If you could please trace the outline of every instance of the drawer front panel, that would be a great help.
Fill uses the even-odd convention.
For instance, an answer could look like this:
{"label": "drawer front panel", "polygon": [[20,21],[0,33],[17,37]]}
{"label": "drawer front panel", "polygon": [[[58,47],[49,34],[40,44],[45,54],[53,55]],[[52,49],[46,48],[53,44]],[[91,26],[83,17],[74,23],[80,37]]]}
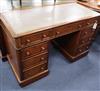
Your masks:
{"label": "drawer front panel", "polygon": [[54,31],[53,33],[52,29],[49,29],[42,32],[42,40],[48,40],[53,37],[54,37]]}
{"label": "drawer front panel", "polygon": [[82,21],[80,21],[80,23],[78,27],[78,28],[82,29],[81,28],[89,27],[93,27],[94,23],[98,21],[94,18],[93,19],[89,19]]}
{"label": "drawer front panel", "polygon": [[42,64],[36,67],[26,71],[22,74],[24,74],[23,77],[24,75],[24,79],[26,79],[30,77],[34,76],[46,70],[48,70],[48,64],[46,63],[44,64]]}
{"label": "drawer front panel", "polygon": [[79,41],[79,45],[85,45],[87,43],[91,43],[93,39],[93,37],[92,36],[88,36],[90,37],[83,38]]}
{"label": "drawer front panel", "polygon": [[38,56],[30,58],[22,62],[23,68],[23,70],[25,70],[36,66],[42,63],[47,63],[48,61],[48,53],[44,53],[46,54],[42,54]]}
{"label": "drawer front panel", "polygon": [[90,44],[87,44],[81,47],[77,48],[76,53],[76,54],[80,54],[88,50],[90,46]]}
{"label": "drawer front panel", "polygon": [[63,26],[53,28],[53,29],[55,33],[55,37],[60,36],[71,33],[79,30],[77,30],[78,26],[78,23],[73,23],[75,24],[61,25]]}
{"label": "drawer front panel", "polygon": [[16,42],[17,46],[16,44],[17,48],[23,48],[31,44],[37,44],[43,41],[48,40],[50,40],[53,36],[54,38],[54,31],[53,33],[52,29],[48,29],[43,31],[42,31],[38,33],[35,33],[27,35],[24,36],[16,39],[17,44]]}
{"label": "drawer front panel", "polygon": [[24,46],[32,42],[34,42],[41,41],[42,35],[41,37],[41,33],[34,33],[36,34],[32,34],[21,37],[21,45]]}
{"label": "drawer front panel", "polygon": [[48,52],[48,43],[46,42],[42,43],[40,43],[40,44],[29,47],[26,48],[21,50],[20,55],[21,55],[21,59],[24,60],[27,58],[40,54],[46,52]]}
{"label": "drawer front panel", "polygon": [[92,36],[95,32],[96,31],[91,28],[87,28],[82,30],[81,31],[81,36],[79,37],[84,38],[90,36]]}

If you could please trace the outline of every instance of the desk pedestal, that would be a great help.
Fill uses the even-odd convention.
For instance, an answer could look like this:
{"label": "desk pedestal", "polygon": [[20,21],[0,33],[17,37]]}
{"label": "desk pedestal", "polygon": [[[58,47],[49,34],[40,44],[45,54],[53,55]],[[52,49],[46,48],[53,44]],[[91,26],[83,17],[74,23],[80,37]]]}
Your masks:
{"label": "desk pedestal", "polygon": [[69,61],[73,62],[79,59],[79,58],[83,58],[81,57],[86,56],[89,51],[90,45],[91,47],[92,42],[95,38],[95,36],[97,32],[97,30],[95,30],[90,26],[86,26],[85,28],[81,28],[80,31],[67,35],[64,36],[53,40],[52,43],[53,41],[54,46],[58,48],[64,55],[68,60],[69,58]]}

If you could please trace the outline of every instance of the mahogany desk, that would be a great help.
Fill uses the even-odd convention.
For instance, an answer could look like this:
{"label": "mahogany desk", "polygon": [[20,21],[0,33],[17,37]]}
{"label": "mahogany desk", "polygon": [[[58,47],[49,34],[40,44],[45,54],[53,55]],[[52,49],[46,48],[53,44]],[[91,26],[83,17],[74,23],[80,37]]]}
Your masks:
{"label": "mahogany desk", "polygon": [[51,41],[52,41],[54,45],[56,45],[61,51],[70,61],[74,62],[75,60],[84,56],[88,53],[89,49],[96,32],[97,22],[98,24],[98,19],[100,19],[100,14],[85,7],[75,3],[70,3],[72,4],[66,4],[51,6],[41,7],[25,10],[15,10],[7,12],[1,14],[1,25],[4,39],[4,43],[6,51],[5,51],[9,62],[16,77],[18,81],[21,86],[24,86],[47,75],[48,73],[48,55],[49,57],[48,46]]}

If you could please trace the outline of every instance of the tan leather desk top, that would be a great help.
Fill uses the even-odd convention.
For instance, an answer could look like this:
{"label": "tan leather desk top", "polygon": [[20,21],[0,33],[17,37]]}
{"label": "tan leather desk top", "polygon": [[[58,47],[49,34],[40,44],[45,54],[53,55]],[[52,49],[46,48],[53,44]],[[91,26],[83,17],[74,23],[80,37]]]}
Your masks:
{"label": "tan leather desk top", "polygon": [[93,17],[100,16],[100,14],[85,7],[76,3],[71,3],[69,4],[65,4],[52,6],[40,7],[35,8],[26,10],[17,10],[6,12],[1,14],[1,18],[5,25],[9,30],[9,31],[13,37],[17,37],[28,34],[33,33],[57,26],[66,24],[77,21],[84,19],[92,18]]}

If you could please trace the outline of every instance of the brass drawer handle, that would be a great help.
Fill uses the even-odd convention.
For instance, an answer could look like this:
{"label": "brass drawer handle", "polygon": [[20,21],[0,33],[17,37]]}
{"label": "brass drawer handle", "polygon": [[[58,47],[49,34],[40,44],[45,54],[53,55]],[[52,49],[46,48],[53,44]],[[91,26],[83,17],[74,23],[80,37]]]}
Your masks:
{"label": "brass drawer handle", "polygon": [[41,47],[41,50],[45,50],[45,47]]}
{"label": "brass drawer handle", "polygon": [[45,58],[43,57],[41,57],[41,59],[43,62]]}
{"label": "brass drawer handle", "polygon": [[83,27],[81,26],[83,25],[79,25],[79,28]]}
{"label": "brass drawer handle", "polygon": [[81,48],[79,51],[80,52],[82,52]]}
{"label": "brass drawer handle", "polygon": [[43,38],[46,38],[48,36],[45,34],[44,33]]}
{"label": "brass drawer handle", "polygon": [[93,39],[89,38],[89,42],[90,41]]}
{"label": "brass drawer handle", "polygon": [[58,30],[56,33],[57,35],[61,33],[59,32]]}
{"label": "brass drawer handle", "polygon": [[46,68],[42,67],[41,66],[41,70],[44,70]]}
{"label": "brass drawer handle", "polygon": [[88,45],[86,48],[89,49]]}
{"label": "brass drawer handle", "polygon": [[85,41],[82,41],[82,43],[85,43]]}
{"label": "brass drawer handle", "polygon": [[86,35],[87,35],[87,32],[83,33]]}
{"label": "brass drawer handle", "polygon": [[28,52],[27,50],[26,55],[29,56],[30,54],[29,50]]}
{"label": "brass drawer handle", "polygon": [[30,41],[30,39],[25,40],[29,43]]}
{"label": "brass drawer handle", "polygon": [[87,24],[90,25],[89,21]]}

